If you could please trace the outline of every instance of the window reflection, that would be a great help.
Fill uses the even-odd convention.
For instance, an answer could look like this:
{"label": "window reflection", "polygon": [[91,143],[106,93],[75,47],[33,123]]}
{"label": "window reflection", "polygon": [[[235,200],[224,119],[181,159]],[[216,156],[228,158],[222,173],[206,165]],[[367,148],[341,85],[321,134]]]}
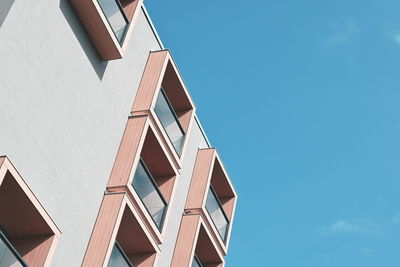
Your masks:
{"label": "window reflection", "polygon": [[161,229],[166,209],[166,202],[159,191],[157,186],[154,180],[146,166],[143,160],[140,160],[134,176],[132,184],[134,188],[137,193],[159,229]]}
{"label": "window reflection", "polygon": [[134,266],[129,260],[125,254],[122,249],[117,242],[116,242],[113,248],[108,265],[108,267],[134,267]]}
{"label": "window reflection", "polygon": [[206,208],[211,218],[221,237],[225,242],[226,240],[226,233],[229,225],[229,221],[227,217],[217,196],[212,187],[210,187],[208,191],[206,202]]}
{"label": "window reflection", "polygon": [[1,231],[0,234],[0,266],[21,267],[27,267],[27,265],[26,264],[18,254],[18,252],[14,249],[5,236]]}
{"label": "window reflection", "polygon": [[98,0],[99,3],[107,19],[117,38],[120,43],[122,44],[128,24],[129,23],[118,0]]}
{"label": "window reflection", "polygon": [[184,140],[185,134],[181,126],[176,114],[171,105],[163,89],[161,89],[158,95],[154,109],[156,114],[159,119],[169,138],[172,143],[175,150],[179,156],[181,153],[182,145]]}
{"label": "window reflection", "polygon": [[201,267],[203,266],[197,256],[195,255],[192,262],[192,266],[190,267]]}

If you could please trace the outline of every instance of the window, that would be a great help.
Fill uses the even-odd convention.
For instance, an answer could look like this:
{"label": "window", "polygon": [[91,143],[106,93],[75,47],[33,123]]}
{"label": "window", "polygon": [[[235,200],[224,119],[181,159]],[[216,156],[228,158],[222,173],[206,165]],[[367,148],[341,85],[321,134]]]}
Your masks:
{"label": "window", "polygon": [[217,229],[219,234],[224,242],[226,241],[226,236],[229,225],[229,220],[222,207],[222,205],[215,192],[211,185],[208,191],[208,192],[205,206],[207,211],[209,214],[214,224]]}
{"label": "window", "polygon": [[182,160],[184,156],[185,146],[185,137],[190,134],[191,124],[194,120],[195,107],[184,82],[170,53],[168,50],[151,51],[131,110],[131,115],[149,115],[157,128],[158,132],[166,145],[167,151],[171,156],[177,168],[181,168]]}
{"label": "window", "polygon": [[111,174],[107,187],[107,191],[114,192],[126,192],[133,203],[140,211],[139,213],[143,221],[151,232],[158,244],[162,244],[164,227],[168,222],[168,205],[172,197],[175,186],[175,182],[179,173],[166,147],[165,142],[160,136],[159,130],[148,115],[142,115],[140,116],[131,116],[128,120]]}
{"label": "window", "polygon": [[221,250],[219,246],[205,222],[202,218],[202,215],[198,213],[185,213],[182,218],[171,264],[170,266],[185,266],[196,267],[209,266],[220,267],[224,266],[225,261]]}
{"label": "window", "polygon": [[3,156],[0,160],[0,227],[1,231],[0,236],[0,266],[13,266],[4,263],[14,262],[15,266],[45,266],[49,266],[57,243],[61,233],[53,221],[7,157]]}
{"label": "window", "polygon": [[122,58],[126,50],[129,37],[139,13],[143,0],[71,0],[71,3],[97,51],[102,60],[110,60]]}
{"label": "window", "polygon": [[120,3],[118,0],[98,0],[99,3],[110,25],[114,32],[114,33],[120,44],[122,44],[128,27],[129,22],[127,17],[126,16]]}
{"label": "window", "polygon": [[103,198],[100,209],[86,252],[82,265],[84,267],[100,266],[117,267],[141,267],[154,266],[157,256],[160,251],[151,234],[141,220],[140,216],[125,192],[115,192],[113,193],[106,193]]}
{"label": "window", "polygon": [[150,172],[142,159],[140,160],[135,173],[132,184],[135,190],[141,199],[144,205],[159,229],[162,229],[162,226],[166,209],[167,209],[167,204],[160,191]]}
{"label": "window", "polygon": [[119,242],[115,242],[111,255],[108,265],[108,267],[134,267],[134,266],[129,260],[129,259],[118,243]]}
{"label": "window", "polygon": [[[230,234],[237,198],[237,194],[221,161],[215,149],[216,148],[205,148],[198,151],[187,200],[185,206],[185,212],[189,213],[200,211],[205,222],[214,236],[222,250],[226,255],[229,243]],[[200,259],[202,258],[197,254]]]}
{"label": "window", "polygon": [[21,257],[3,233],[3,232],[0,231],[0,266],[4,266],[23,267],[28,267],[28,266]]}
{"label": "window", "polygon": [[192,266],[193,267],[202,267],[202,265],[200,261],[196,255],[195,254],[193,259]]}
{"label": "window", "polygon": [[162,87],[158,95],[154,110],[158,117],[169,138],[172,143],[175,150],[179,156],[181,155],[182,147],[183,142],[185,137],[185,133],[174,110],[173,109],[171,104],[168,98],[165,93]]}

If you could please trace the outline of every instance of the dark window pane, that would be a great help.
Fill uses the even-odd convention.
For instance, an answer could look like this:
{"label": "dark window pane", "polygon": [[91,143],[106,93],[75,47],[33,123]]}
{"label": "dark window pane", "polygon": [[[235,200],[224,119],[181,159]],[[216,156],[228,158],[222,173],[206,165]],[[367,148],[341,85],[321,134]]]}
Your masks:
{"label": "dark window pane", "polygon": [[5,239],[5,238],[6,237],[1,234],[0,243],[0,266],[22,267],[26,266],[23,262],[20,256],[16,255],[17,253]]}
{"label": "dark window pane", "polygon": [[116,242],[115,244],[112,251],[108,265],[108,267],[133,267],[133,266],[124,254],[124,253],[121,248]]}
{"label": "dark window pane", "polygon": [[155,112],[174,147],[179,156],[181,153],[181,147],[183,143],[184,137],[185,135],[182,129],[178,119],[176,115],[164,93],[163,90],[160,90],[157,99],[155,106]]}
{"label": "dark window pane", "polygon": [[197,256],[195,255],[192,262],[192,266],[190,267],[202,267],[202,265],[199,260]]}
{"label": "dark window pane", "polygon": [[107,19],[117,38],[120,43],[122,43],[125,33],[128,24],[118,4],[115,0],[98,0],[99,3]]}
{"label": "dark window pane", "polygon": [[137,193],[141,199],[143,203],[157,225],[159,229],[161,228],[166,208],[166,204],[156,186],[157,186],[152,179],[149,172],[145,166],[142,160],[139,163],[134,176],[132,185]]}
{"label": "dark window pane", "polygon": [[229,222],[226,217],[225,213],[217,197],[211,187],[210,187],[208,191],[206,202],[206,208],[208,212],[222,239],[225,241],[226,233],[228,228]]}

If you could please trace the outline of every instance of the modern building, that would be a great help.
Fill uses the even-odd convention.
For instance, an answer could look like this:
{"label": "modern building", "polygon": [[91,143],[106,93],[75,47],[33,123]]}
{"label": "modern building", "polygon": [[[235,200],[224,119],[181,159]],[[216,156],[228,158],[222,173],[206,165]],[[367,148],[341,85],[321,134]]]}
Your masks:
{"label": "modern building", "polygon": [[141,0],[2,0],[0,4],[0,147],[0,161],[0,266],[107,266],[111,267],[130,266],[172,266],[176,267],[199,266],[224,266],[229,243],[237,196],[226,170],[215,148],[211,146],[198,120],[195,104],[169,50],[165,49]]}

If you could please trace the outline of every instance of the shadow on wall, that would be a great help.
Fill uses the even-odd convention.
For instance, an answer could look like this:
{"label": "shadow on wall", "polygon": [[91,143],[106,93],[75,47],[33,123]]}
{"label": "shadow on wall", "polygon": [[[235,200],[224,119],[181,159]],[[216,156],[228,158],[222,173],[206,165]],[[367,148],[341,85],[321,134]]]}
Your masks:
{"label": "shadow on wall", "polygon": [[[100,80],[103,78],[108,62],[106,61],[102,61],[92,43],[82,24],[80,22],[69,0],[60,0],[60,6],[59,4],[60,9],[80,44]],[[5,0],[0,0],[1,1]]]}
{"label": "shadow on wall", "polygon": [[16,0],[0,0],[0,29],[2,25],[6,18],[8,13],[12,6],[15,1]]}

